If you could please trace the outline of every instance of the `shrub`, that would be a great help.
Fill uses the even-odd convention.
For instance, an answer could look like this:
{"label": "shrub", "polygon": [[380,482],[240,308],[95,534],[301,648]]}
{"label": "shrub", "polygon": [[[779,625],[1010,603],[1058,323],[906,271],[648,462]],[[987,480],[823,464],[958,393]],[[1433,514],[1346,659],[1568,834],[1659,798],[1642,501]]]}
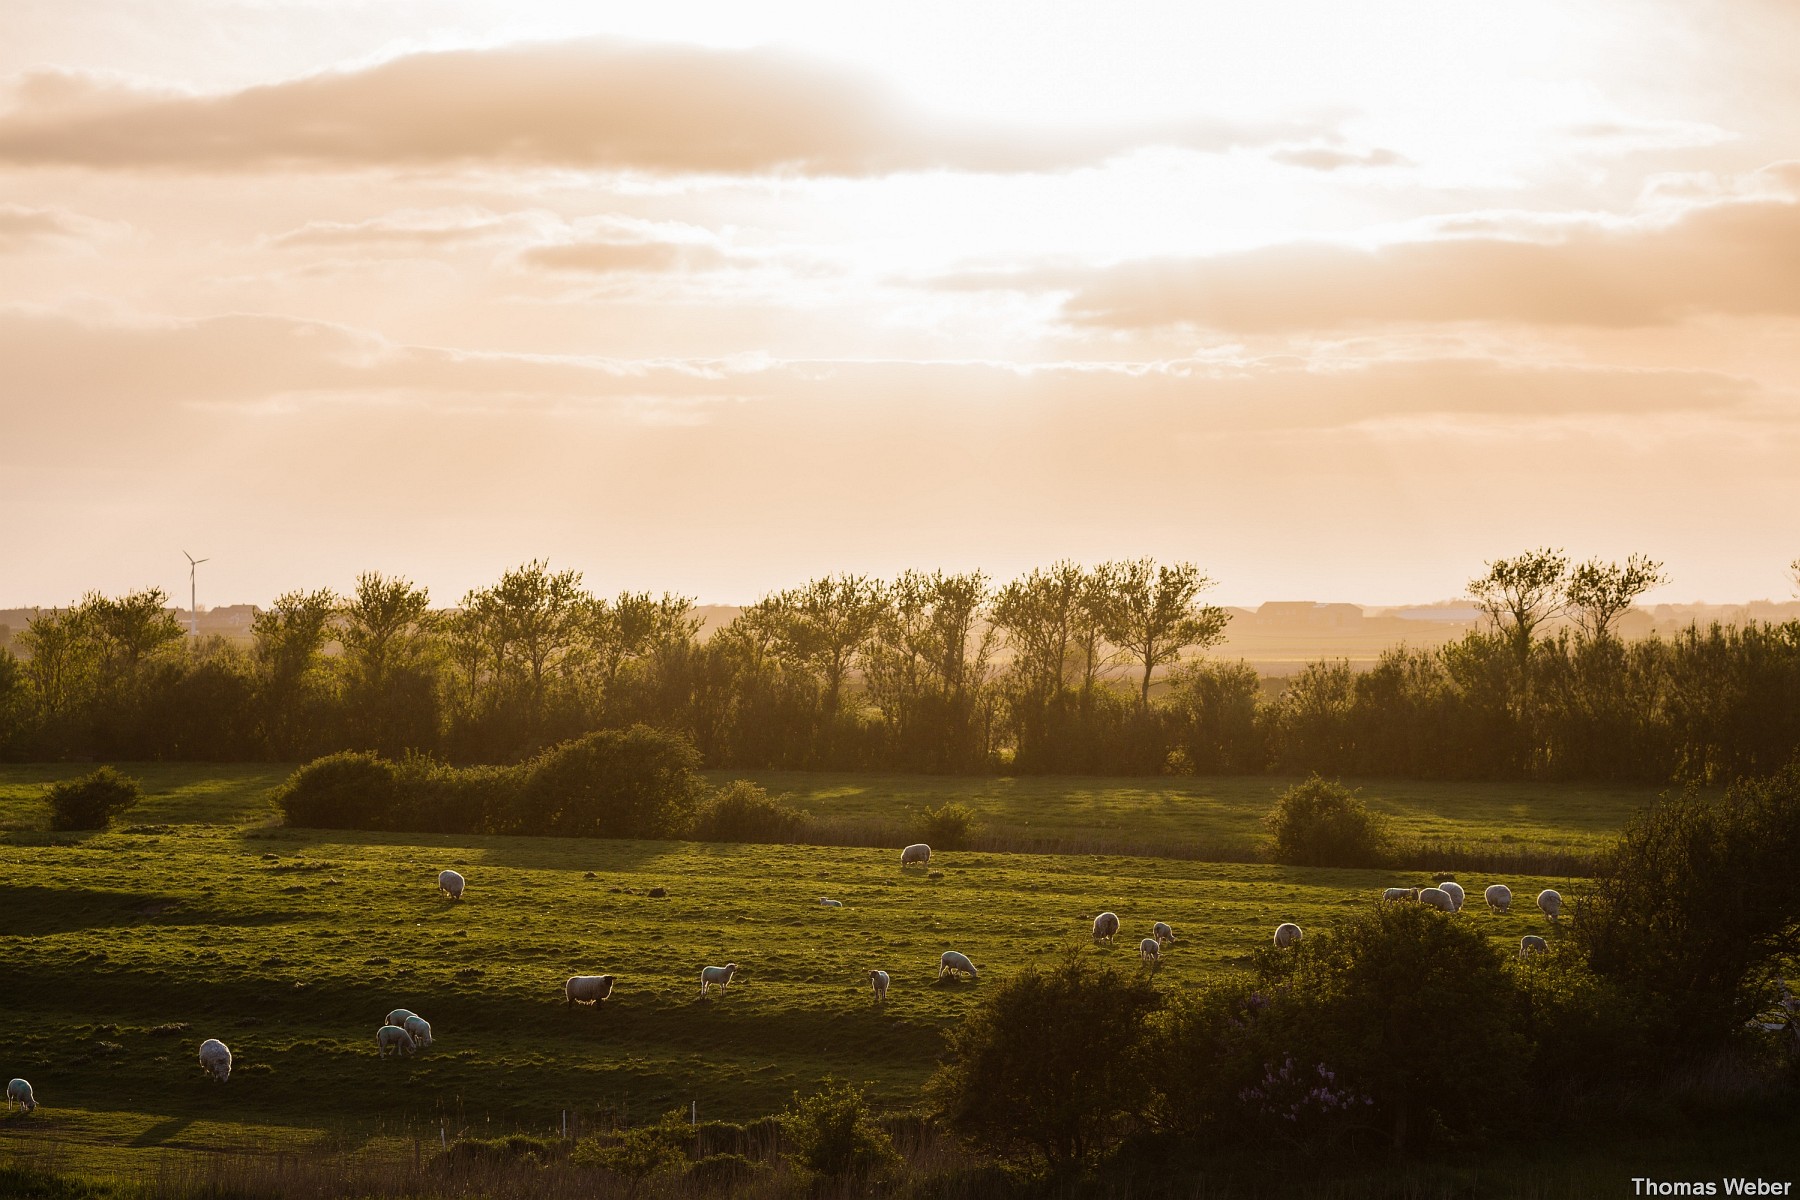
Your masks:
{"label": "shrub", "polygon": [[656,1124],[633,1127],[617,1134],[589,1136],[577,1143],[572,1158],[577,1165],[602,1168],[628,1180],[627,1197],[634,1196],[644,1181],[653,1175],[677,1169],[687,1161],[687,1146],[692,1136],[684,1114],[677,1109],[666,1113]]}
{"label": "shrub", "polygon": [[695,822],[692,836],[701,841],[782,844],[801,841],[811,821],[810,814],[769,797],[762,788],[748,781],[738,780],[722,786],[701,810]]}
{"label": "shrub", "polygon": [[109,766],[102,766],[86,776],[57,783],[48,788],[45,799],[50,807],[50,828],[58,831],[107,829],[114,818],[139,802],[142,794],[138,781],[122,774]]}
{"label": "shrub", "polygon": [[1800,861],[1800,762],[1766,779],[1739,781],[1717,798],[1690,791],[1662,800],[1629,821],[1617,846],[1603,858],[1590,893],[1580,899],[1570,923],[1572,936],[1596,972],[1647,996],[1668,1016],[1671,1041],[1696,1054],[1720,1046],[1752,1016],[1777,964],[1800,953],[1800,893],[1791,885],[1795,862]]}
{"label": "shrub", "polygon": [[723,1188],[732,1189],[744,1184],[761,1171],[767,1170],[760,1164],[738,1153],[721,1153],[707,1156],[692,1163],[684,1176],[688,1182],[701,1189]]}
{"label": "shrub", "polygon": [[516,1134],[490,1139],[461,1137],[449,1145],[443,1156],[450,1163],[495,1165],[521,1163],[543,1164],[557,1157],[560,1149],[559,1143],[551,1139]]}
{"label": "shrub", "polygon": [[958,850],[966,848],[979,824],[975,810],[959,802],[948,801],[935,808],[926,807],[919,828],[919,840],[938,850]]}
{"label": "shrub", "polygon": [[949,1034],[951,1058],[934,1076],[927,1088],[940,1114],[955,1131],[979,1145],[1003,1153],[1034,1150],[1058,1168],[1071,1167],[1106,1148],[1122,1118],[1147,1100],[1148,1016],[1160,1005],[1159,995],[1144,974],[1099,966],[1090,958],[1072,952],[1051,968],[1031,966],[1011,976]]}
{"label": "shrub", "polygon": [[395,764],[369,752],[341,752],[314,760],[298,769],[280,789],[275,798],[287,824],[298,827],[360,829],[389,829],[399,798],[398,772]]}
{"label": "shrub", "polygon": [[1314,775],[1284,791],[1263,821],[1273,836],[1273,858],[1286,865],[1352,867],[1380,865],[1390,841],[1386,821],[1368,808],[1356,793],[1337,782]]}
{"label": "shrub", "polygon": [[798,1170],[817,1180],[868,1180],[888,1173],[902,1162],[889,1134],[881,1127],[864,1093],[853,1084],[828,1081],[820,1091],[803,1098],[797,1095],[781,1119],[789,1145],[789,1160]]}
{"label": "shrub", "polygon": [[1580,953],[1566,942],[1556,942],[1547,953],[1509,963],[1524,1028],[1532,1043],[1528,1080],[1536,1094],[1580,1100],[1585,1092],[1612,1092],[1631,1087],[1651,1072],[1658,1054],[1648,1033],[1660,1023],[1641,1000],[1611,979],[1595,974]]}
{"label": "shrub", "polygon": [[663,838],[680,835],[691,826],[701,785],[699,753],[687,736],[640,725],[624,730],[601,730],[552,748],[520,768],[522,779],[496,832],[615,838]]}

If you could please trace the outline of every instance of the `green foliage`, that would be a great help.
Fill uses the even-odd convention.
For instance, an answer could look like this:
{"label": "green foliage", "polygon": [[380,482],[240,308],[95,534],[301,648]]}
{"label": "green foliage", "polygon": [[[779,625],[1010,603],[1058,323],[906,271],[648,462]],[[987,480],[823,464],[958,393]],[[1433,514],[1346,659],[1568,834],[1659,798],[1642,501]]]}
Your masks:
{"label": "green foliage", "polygon": [[1663,1023],[1650,1000],[1593,971],[1578,950],[1565,941],[1552,942],[1550,951],[1508,963],[1522,1015],[1522,1027],[1532,1044],[1528,1081],[1532,1093],[1545,1097],[1579,1098],[1638,1087],[1668,1060],[1655,1032]]}
{"label": "green foliage", "polygon": [[1272,854],[1275,861],[1291,865],[1308,866],[1366,867],[1382,862],[1391,839],[1386,821],[1368,807],[1353,790],[1315,775],[1283,791],[1264,823],[1273,837]]}
{"label": "green foliage", "polygon": [[728,1190],[740,1187],[768,1169],[761,1164],[738,1153],[722,1153],[707,1156],[694,1161],[688,1168],[684,1177],[688,1183],[703,1190],[721,1189]]}
{"label": "green foliage", "polygon": [[122,774],[110,766],[102,766],[86,776],[52,785],[45,793],[45,800],[50,810],[50,828],[60,831],[105,829],[119,815],[138,803],[143,798],[138,781]]}
{"label": "green foliage", "polygon": [[888,1133],[879,1124],[874,1110],[861,1088],[851,1084],[827,1080],[821,1089],[807,1096],[796,1095],[781,1119],[789,1147],[788,1157],[793,1166],[809,1177],[827,1181],[876,1179],[898,1167],[901,1160]]}
{"label": "green foliage", "polygon": [[946,801],[935,807],[927,807],[918,826],[917,838],[937,850],[950,851],[965,849],[979,825],[976,811],[961,802]]}
{"label": "green foliage", "polygon": [[950,1059],[933,1077],[927,1089],[940,1114],[955,1131],[978,1145],[1003,1153],[1033,1150],[1054,1166],[1067,1168],[1103,1151],[1117,1136],[1121,1121],[1147,1103],[1146,1069],[1150,1060],[1147,1017],[1161,1004],[1158,993],[1144,974],[1099,965],[1089,956],[1069,952],[1052,967],[1029,966],[1013,974],[984,998],[961,1026],[950,1033]]}
{"label": "green foliage", "polygon": [[386,829],[399,797],[397,765],[372,753],[346,751],[317,759],[299,768],[276,793],[276,802],[287,824],[297,827]]}
{"label": "green foliage", "polygon": [[628,1195],[635,1194],[644,1181],[652,1176],[676,1170],[688,1161],[687,1147],[693,1136],[682,1112],[670,1110],[656,1124],[633,1127],[615,1134],[593,1135],[579,1140],[571,1158],[577,1165],[601,1168],[626,1179],[629,1185]]}
{"label": "green foliage", "polygon": [[721,787],[700,810],[691,832],[696,841],[787,844],[803,841],[811,820],[810,815],[769,796],[761,787],[744,780],[735,780]]}
{"label": "green foliage", "polygon": [[1604,858],[1591,890],[1578,900],[1572,924],[1573,937],[1597,972],[1651,999],[1670,1019],[1675,1043],[1691,1054],[1720,1045],[1754,1014],[1776,968],[1800,953],[1800,894],[1791,884],[1800,854],[1800,766],[1798,762],[1767,778],[1740,781],[1718,797],[1691,791],[1666,798],[1631,820],[1616,848]]}
{"label": "green foliage", "polygon": [[517,1134],[492,1138],[461,1137],[450,1143],[443,1155],[446,1161],[459,1164],[481,1164],[498,1165],[524,1162],[541,1165],[561,1156],[562,1144],[557,1140]]}

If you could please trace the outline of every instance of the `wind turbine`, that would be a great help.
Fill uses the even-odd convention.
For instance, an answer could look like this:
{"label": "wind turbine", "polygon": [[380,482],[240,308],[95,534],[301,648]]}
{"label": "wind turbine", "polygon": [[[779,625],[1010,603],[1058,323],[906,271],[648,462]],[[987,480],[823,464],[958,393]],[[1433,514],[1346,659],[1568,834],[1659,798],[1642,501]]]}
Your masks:
{"label": "wind turbine", "polygon": [[206,558],[196,559],[184,550],[183,553],[190,563],[190,602],[191,634],[194,638],[198,638],[196,571],[197,565],[210,560]]}

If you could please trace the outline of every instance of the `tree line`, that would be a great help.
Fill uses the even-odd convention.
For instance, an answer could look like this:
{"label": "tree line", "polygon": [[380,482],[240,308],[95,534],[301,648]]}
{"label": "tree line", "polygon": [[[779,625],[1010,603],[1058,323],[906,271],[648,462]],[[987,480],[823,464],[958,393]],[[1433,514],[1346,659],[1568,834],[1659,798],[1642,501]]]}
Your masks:
{"label": "tree line", "polygon": [[1121,561],[1090,568],[1063,562],[999,584],[983,573],[909,572],[888,580],[838,574],[762,598],[706,637],[691,598],[664,593],[591,594],[578,573],[533,560],[444,610],[410,580],[364,573],[347,596],[324,589],[288,592],[255,616],[248,648],[219,637],[188,638],[161,590],[101,596],[37,616],[17,638],[22,656],[0,651],[0,755],[14,759],[302,760],[345,749],[424,754],[454,762],[515,762],[593,730],[642,724],[688,733],[707,765],[724,768],[1117,774],[1299,772],[1469,778],[1720,779],[1774,769],[1800,747],[1800,623],[1694,626],[1675,636],[1622,641],[1615,624],[1636,598],[1665,579],[1650,559],[1575,564],[1548,548],[1491,562],[1468,587],[1489,617],[1484,627],[1440,649],[1396,647],[1365,671],[1343,661],[1314,661],[1272,695],[1251,666],[1202,656],[1223,638],[1229,614],[1203,598],[1212,581],[1194,564]]}

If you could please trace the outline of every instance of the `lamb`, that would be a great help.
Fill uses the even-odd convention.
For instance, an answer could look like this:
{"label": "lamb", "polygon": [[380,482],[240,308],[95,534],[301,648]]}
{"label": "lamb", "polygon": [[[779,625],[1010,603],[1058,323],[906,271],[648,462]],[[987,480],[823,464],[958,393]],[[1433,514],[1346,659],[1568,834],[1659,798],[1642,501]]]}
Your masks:
{"label": "lamb", "polygon": [[1491,910],[1502,913],[1508,912],[1512,899],[1510,888],[1502,884],[1495,884],[1485,888],[1484,895],[1487,905]]}
{"label": "lamb", "polygon": [[1391,887],[1384,890],[1382,898],[1384,902],[1392,902],[1406,900],[1418,900],[1420,888],[1407,888]]}
{"label": "lamb", "polygon": [[391,1049],[396,1057],[412,1054],[416,1048],[414,1040],[407,1030],[399,1026],[385,1025],[378,1029],[378,1049],[381,1057],[387,1057]]}
{"label": "lamb", "polygon": [[447,869],[439,873],[438,884],[441,892],[453,900],[461,900],[466,884],[464,877],[456,871]]}
{"label": "lamb", "polygon": [[1139,950],[1140,958],[1146,963],[1150,964],[1153,968],[1160,963],[1160,957],[1161,943],[1153,937],[1141,939]]}
{"label": "lamb", "polygon": [[596,1005],[608,999],[615,983],[615,975],[599,975],[597,976],[575,976],[568,979],[564,985],[566,1004],[571,1007],[577,1003]]}
{"label": "lamb", "polygon": [[1417,899],[1422,903],[1446,913],[1454,913],[1457,909],[1451,894],[1439,887],[1432,887],[1420,890]]}
{"label": "lamb", "polygon": [[200,1045],[198,1060],[201,1067],[211,1073],[221,1084],[229,1079],[232,1063],[232,1055],[227,1046],[217,1039],[208,1039]]}
{"label": "lamb", "polygon": [[876,1003],[885,1003],[890,983],[890,975],[884,970],[870,970],[869,975]]}
{"label": "lamb", "polygon": [[1450,895],[1454,905],[1453,911],[1460,911],[1465,901],[1465,893],[1461,885],[1452,880],[1445,880],[1438,885],[1440,889]]}
{"label": "lamb", "polygon": [[1524,959],[1535,953],[1544,953],[1548,951],[1548,943],[1543,937],[1536,935],[1526,935],[1521,939],[1519,957]]}
{"label": "lamb", "polygon": [[398,1008],[389,1012],[384,1021],[385,1025],[404,1027],[407,1020],[417,1015],[409,1009]]}
{"label": "lamb", "polygon": [[429,1048],[433,1043],[433,1039],[430,1024],[421,1017],[415,1015],[406,1019],[402,1028],[413,1040],[417,1048],[422,1049]]}
{"label": "lamb", "polygon": [[941,981],[946,975],[956,975],[965,974],[971,979],[978,979],[977,969],[969,958],[957,951],[945,951],[940,957],[939,971],[938,976]]}
{"label": "lamb", "polygon": [[1299,943],[1303,936],[1301,928],[1290,922],[1279,925],[1273,937],[1273,944],[1278,949],[1286,949]]}
{"label": "lamb", "polygon": [[710,985],[717,984],[726,989],[738,970],[736,963],[729,963],[723,967],[711,966],[704,967],[701,973],[701,996],[706,997]]}
{"label": "lamb", "polygon": [[35,1110],[37,1103],[31,1084],[22,1078],[12,1078],[7,1085],[6,1092],[9,1113],[16,1106],[22,1106],[25,1112],[29,1113]]}
{"label": "lamb", "polygon": [[1095,942],[1104,942],[1110,946],[1120,927],[1120,921],[1116,914],[1109,911],[1100,913],[1093,921],[1092,937]]}
{"label": "lamb", "polygon": [[820,906],[828,908],[842,908],[843,905],[841,901],[820,897],[819,902]]}
{"label": "lamb", "polygon": [[927,844],[919,843],[906,846],[902,852],[901,867],[904,868],[911,865],[928,866],[931,858],[931,848]]}
{"label": "lamb", "polygon": [[1562,898],[1556,890],[1547,889],[1539,893],[1537,902],[1540,909],[1553,924],[1559,920],[1562,903]]}
{"label": "lamb", "polygon": [[1167,923],[1159,921],[1153,924],[1152,935],[1160,943],[1166,943],[1173,944],[1177,939],[1171,928]]}

